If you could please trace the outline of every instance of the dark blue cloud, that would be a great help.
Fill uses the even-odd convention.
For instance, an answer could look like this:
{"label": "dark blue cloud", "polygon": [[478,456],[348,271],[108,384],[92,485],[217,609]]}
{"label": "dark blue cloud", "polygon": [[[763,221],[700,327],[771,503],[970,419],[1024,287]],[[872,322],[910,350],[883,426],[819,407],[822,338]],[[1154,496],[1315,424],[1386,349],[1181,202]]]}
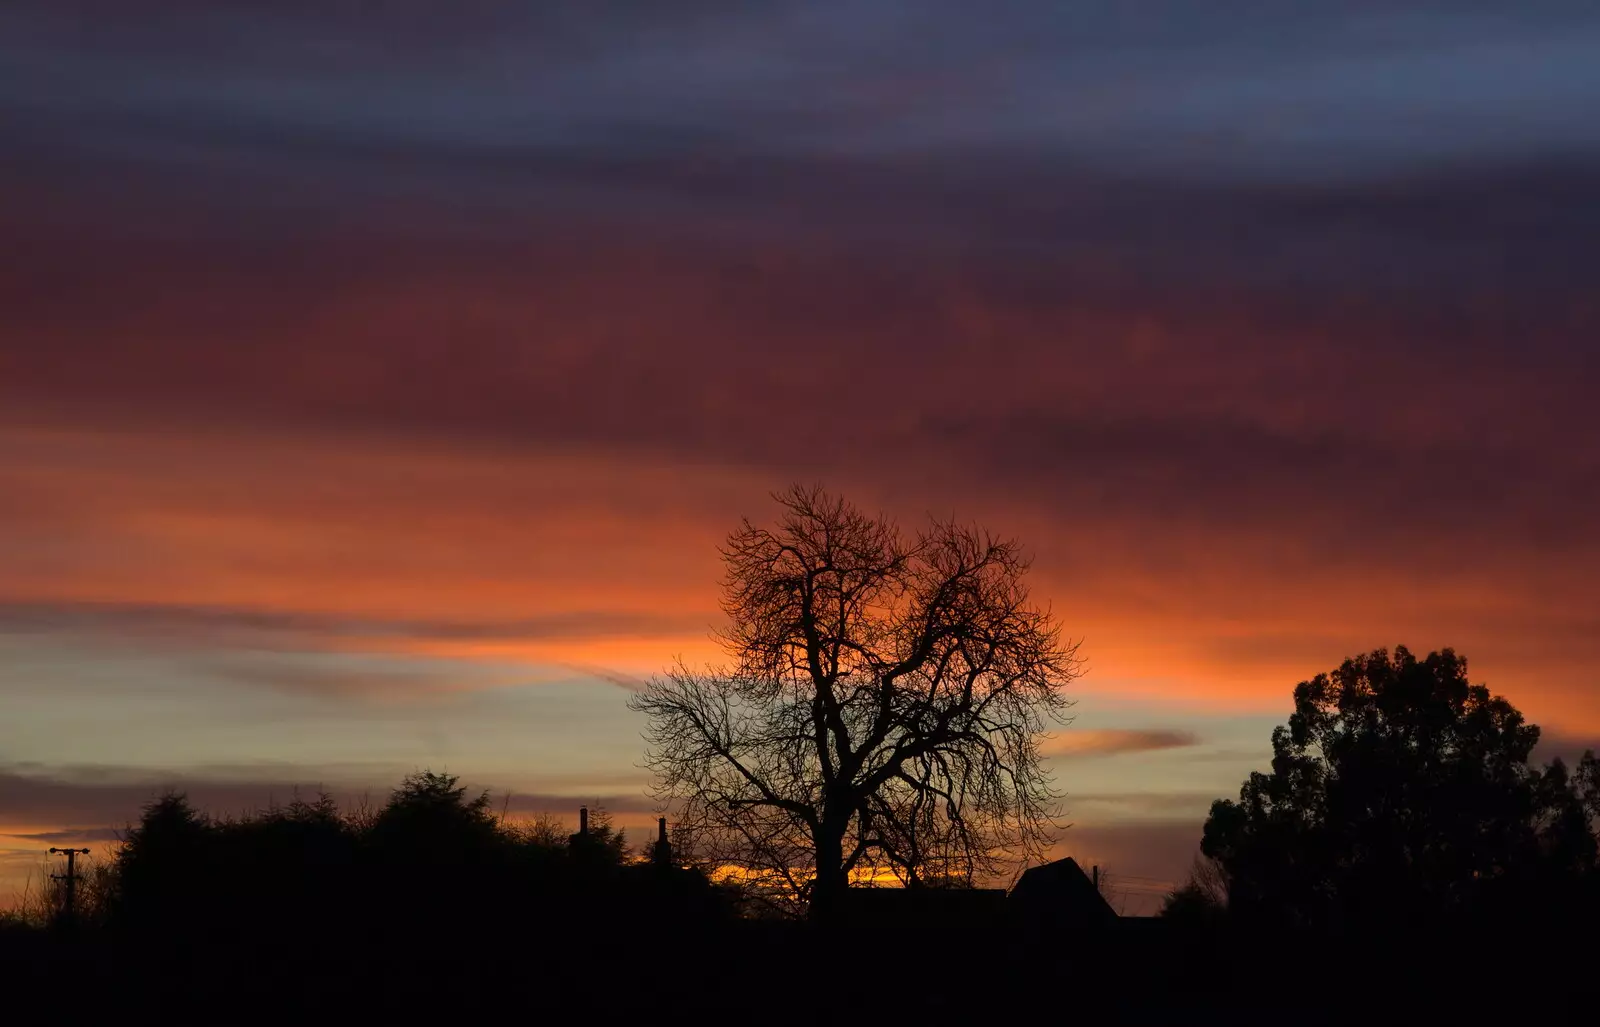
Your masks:
{"label": "dark blue cloud", "polygon": [[[1146,289],[1205,289],[1242,282],[1285,295],[1334,283],[1373,297],[1453,312],[1439,297],[1513,285],[1509,318],[1546,317],[1589,290],[1600,229],[1600,123],[1589,110],[1600,89],[1600,14],[1590,4],[1378,3],[1020,3],[980,15],[968,4],[695,3],[666,15],[650,4],[408,4],[163,3],[163,19],[107,2],[27,0],[0,13],[1,185],[16,198],[7,212],[31,251],[65,238],[117,231],[186,237],[210,231],[270,253],[274,237],[298,264],[308,232],[414,233],[424,252],[486,237],[596,240],[653,233],[746,248],[806,241],[874,250],[873,263],[891,268],[931,248],[961,249],[973,277],[1060,295],[1064,279],[1109,267]],[[15,303],[49,293],[20,280]]]}
{"label": "dark blue cloud", "polygon": [[1564,2],[1380,4],[1357,0],[1309,3],[1019,3],[981,12],[967,3],[699,3],[664,11],[638,2],[586,5],[566,13],[546,4],[269,4],[241,1],[161,4],[165,18],[103,2],[27,0],[1,15],[0,77],[10,118],[54,139],[137,150],[253,140],[258,149],[431,149],[467,164],[513,151],[560,159],[605,154],[910,160],[940,155],[1016,151],[1110,171],[1174,179],[1338,180],[1481,159],[1497,161],[1600,147],[1589,101],[1600,89],[1600,16],[1591,5]]}

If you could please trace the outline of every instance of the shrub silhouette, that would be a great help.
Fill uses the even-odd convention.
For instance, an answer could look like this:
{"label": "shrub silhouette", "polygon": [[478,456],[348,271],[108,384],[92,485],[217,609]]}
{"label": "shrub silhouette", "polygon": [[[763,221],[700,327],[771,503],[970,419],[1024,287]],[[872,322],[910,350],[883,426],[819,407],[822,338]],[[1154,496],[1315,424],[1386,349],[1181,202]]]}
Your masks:
{"label": "shrub silhouette", "polygon": [[479,858],[506,842],[490,809],[490,798],[487,790],[469,801],[455,777],[428,771],[407,776],[376,816],[368,832],[368,840],[376,852],[404,856],[411,859],[448,861],[466,858]]}
{"label": "shrub silhouette", "polygon": [[1192,925],[1215,926],[1223,922],[1227,909],[1227,880],[1225,872],[1217,862],[1203,855],[1198,855],[1194,859],[1188,880],[1168,896],[1160,911],[1160,916],[1170,921]]}
{"label": "shrub silhouette", "polygon": [[505,823],[495,816],[488,793],[470,795],[454,776],[424,771],[405,778],[379,809],[343,813],[326,793],[245,816],[214,819],[196,810],[182,794],[165,794],[148,805],[128,833],[109,870],[107,908],[111,927],[145,959],[208,958],[207,952],[229,952],[239,967],[279,960],[289,953],[316,966],[346,965],[353,956],[420,987],[443,969],[433,945],[448,942],[461,960],[504,957],[558,931],[569,943],[546,959],[581,959],[622,920],[671,921],[679,931],[713,930],[733,919],[730,897],[699,871],[653,864],[629,855],[625,836],[596,805],[581,836],[548,816],[529,823]]}
{"label": "shrub silhouette", "polygon": [[184,794],[166,793],[146,806],[138,824],[129,831],[116,857],[116,888],[110,903],[112,916],[119,925],[135,929],[152,927],[162,923],[195,922],[206,907],[214,830],[210,819],[194,809]]}

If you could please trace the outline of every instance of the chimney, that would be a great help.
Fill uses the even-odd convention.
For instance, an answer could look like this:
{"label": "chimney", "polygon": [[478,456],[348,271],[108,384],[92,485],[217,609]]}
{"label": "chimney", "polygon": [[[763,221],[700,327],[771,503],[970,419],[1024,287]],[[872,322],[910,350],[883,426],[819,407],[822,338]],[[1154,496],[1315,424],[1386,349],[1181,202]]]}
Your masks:
{"label": "chimney", "polygon": [[665,817],[658,817],[658,839],[653,847],[652,862],[661,867],[671,866],[673,862],[672,851],[667,832],[667,822]]}
{"label": "chimney", "polygon": [[1099,877],[1100,877],[1098,865],[1093,865],[1092,870],[1093,884],[1096,891],[1099,892]]}
{"label": "chimney", "polygon": [[589,823],[588,810],[586,806],[581,806],[579,812],[579,830],[568,838],[570,850],[574,852],[587,854],[593,851],[595,844],[595,838],[589,834]]}

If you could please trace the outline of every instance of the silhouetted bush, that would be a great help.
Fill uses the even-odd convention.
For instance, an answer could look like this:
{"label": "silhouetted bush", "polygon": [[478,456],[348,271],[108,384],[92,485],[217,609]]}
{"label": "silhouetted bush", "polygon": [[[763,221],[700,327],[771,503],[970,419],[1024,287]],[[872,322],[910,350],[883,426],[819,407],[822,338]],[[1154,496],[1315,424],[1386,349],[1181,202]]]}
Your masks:
{"label": "silhouetted bush", "polygon": [[[548,816],[524,825],[496,818],[487,793],[470,796],[454,777],[427,771],[407,777],[379,809],[342,813],[327,794],[241,817],[214,819],[194,809],[183,795],[166,794],[150,804],[128,833],[110,869],[106,909],[109,928],[144,959],[208,959],[224,951],[237,966],[295,964],[326,968],[333,959],[348,965],[378,966],[418,987],[435,986],[474,963],[538,950],[546,963],[581,959],[592,945],[614,937],[617,924],[644,919],[684,936],[722,928],[736,915],[728,895],[702,872],[630,858],[625,837],[601,808],[590,812],[586,831],[571,835]],[[546,949],[557,936],[563,943],[553,954]]]}

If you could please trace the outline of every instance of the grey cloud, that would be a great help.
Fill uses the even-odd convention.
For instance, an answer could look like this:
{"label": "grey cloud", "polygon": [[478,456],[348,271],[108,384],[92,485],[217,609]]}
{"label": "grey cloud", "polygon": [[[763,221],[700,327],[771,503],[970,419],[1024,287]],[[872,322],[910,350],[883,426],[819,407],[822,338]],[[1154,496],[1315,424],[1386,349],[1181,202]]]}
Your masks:
{"label": "grey cloud", "polygon": [[[514,669],[477,666],[468,662],[361,654],[353,656],[295,652],[280,658],[220,658],[204,665],[216,677],[261,689],[345,705],[347,714],[359,717],[371,716],[373,705],[425,704],[432,706],[467,702],[474,694],[500,689],[534,686],[561,679],[563,675],[519,665]],[[640,691],[645,683],[633,675],[587,664],[563,663],[556,665],[574,673],[570,677],[602,682],[630,691]]]}
{"label": "grey cloud", "polygon": [[[395,768],[258,766],[196,768],[169,772],[137,767],[54,767],[0,763],[0,835],[9,827],[36,829],[23,836],[49,846],[59,840],[104,839],[136,820],[144,806],[169,791],[183,792],[199,810],[218,816],[247,814],[326,790],[347,810],[363,802],[381,804],[390,789],[398,785],[405,773]],[[622,818],[638,821],[656,808],[642,793],[616,790],[617,781],[602,776],[590,782],[573,780],[559,783],[563,791],[507,789],[463,774],[462,783],[471,790],[490,789],[497,807],[519,816],[546,813],[575,816],[579,804],[600,805]],[[55,824],[84,826],[36,831]]]}
{"label": "grey cloud", "polygon": [[1072,817],[1094,815],[1092,819],[1102,823],[1140,822],[1198,815],[1203,819],[1213,800],[1224,797],[1205,791],[1180,791],[1172,792],[1068,793],[1067,804]]}
{"label": "grey cloud", "polygon": [[174,775],[166,779],[134,773],[82,773],[71,776],[59,776],[33,769],[19,770],[13,767],[0,767],[0,813],[5,825],[31,827],[58,824],[100,825],[110,828],[136,821],[142,807],[169,789],[188,791],[198,803],[218,812],[232,813],[264,807],[273,794],[287,799],[296,786],[288,783],[249,783],[205,781]]}
{"label": "grey cloud", "polygon": [[656,814],[659,807],[639,793],[615,793],[610,795],[581,793],[556,795],[544,793],[521,793],[512,791],[504,807],[511,815],[524,817],[548,814],[576,821],[579,807],[600,808],[620,818],[637,821],[643,817]]}
{"label": "grey cloud", "polygon": [[1175,729],[1067,729],[1045,747],[1048,754],[1059,759],[1079,759],[1192,747],[1199,744],[1199,737],[1190,731]]}
{"label": "grey cloud", "polygon": [[103,631],[132,634],[176,634],[186,636],[226,633],[292,637],[296,639],[375,637],[466,641],[601,638],[614,635],[671,634],[704,629],[704,618],[663,614],[635,614],[606,611],[574,611],[518,620],[474,621],[369,619],[231,606],[200,606],[99,602],[59,603],[0,600],[0,631]]}
{"label": "grey cloud", "polygon": [[461,667],[450,671],[428,670],[404,672],[362,671],[284,664],[280,662],[257,666],[225,665],[214,668],[220,676],[254,686],[290,694],[342,701],[414,701],[445,696],[459,687],[464,675]]}
{"label": "grey cloud", "polygon": [[597,665],[568,662],[564,666],[587,676],[602,680],[630,692],[641,692],[648,684],[647,680],[636,675]]}
{"label": "grey cloud", "polygon": [[1575,735],[1558,730],[1541,730],[1540,741],[1534,752],[1534,760],[1544,762],[1559,758],[1571,769],[1586,752],[1593,752],[1600,756],[1600,736]]}
{"label": "grey cloud", "polygon": [[51,845],[79,845],[120,841],[125,832],[121,829],[100,827],[81,827],[44,832],[18,834],[9,837],[30,841],[34,841]]}

